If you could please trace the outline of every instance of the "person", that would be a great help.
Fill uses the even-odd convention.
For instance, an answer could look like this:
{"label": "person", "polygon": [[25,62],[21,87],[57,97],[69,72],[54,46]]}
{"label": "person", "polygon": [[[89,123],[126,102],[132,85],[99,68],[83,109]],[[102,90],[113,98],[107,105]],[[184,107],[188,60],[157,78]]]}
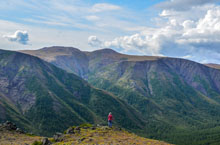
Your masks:
{"label": "person", "polygon": [[108,116],[108,126],[111,127],[112,127],[112,123],[113,117],[111,111]]}

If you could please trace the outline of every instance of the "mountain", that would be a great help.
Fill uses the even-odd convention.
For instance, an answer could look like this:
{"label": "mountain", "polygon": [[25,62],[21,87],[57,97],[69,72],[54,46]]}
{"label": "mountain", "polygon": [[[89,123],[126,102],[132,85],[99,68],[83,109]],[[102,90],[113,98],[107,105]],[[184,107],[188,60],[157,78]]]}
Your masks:
{"label": "mountain", "polygon": [[214,64],[211,63],[207,64],[204,65],[208,66],[212,68],[219,69],[220,69],[220,64]]}
{"label": "mountain", "polygon": [[[112,93],[125,101],[139,111],[147,122],[146,126],[140,131],[138,133],[151,138],[162,139],[172,143],[181,144],[209,144],[214,144],[219,142],[220,126],[220,70],[209,67],[205,65],[184,59],[164,57],[144,56],[137,56],[121,54],[111,49],[103,49],[91,52],[75,51],[75,48],[69,48],[56,46],[33,51],[24,51],[22,52],[37,56],[61,68],[84,78],[88,80],[88,82],[96,87],[100,88]],[[49,51],[54,57],[53,61],[48,60],[46,55]],[[70,64],[77,63],[82,59],[83,66],[75,66]],[[67,60],[73,56],[77,56],[78,53],[80,58],[74,63],[75,59]],[[79,72],[85,66],[87,66],[82,76]],[[68,56],[62,53],[68,50],[72,50]],[[57,52],[57,50],[61,50],[61,53],[53,53],[53,51]],[[84,60],[81,56],[85,56]],[[65,66],[69,66],[68,70]],[[46,56],[45,59],[42,55]]]}
{"label": "mountain", "polygon": [[55,66],[36,57],[18,52],[0,50],[0,122],[8,120],[16,123],[21,128],[30,131],[39,135],[44,135],[49,136],[57,132],[62,131],[72,124],[78,125],[86,122],[90,123],[105,124],[107,116],[110,111],[113,113],[115,119],[114,124],[131,130],[133,129],[137,130],[141,129],[145,123],[139,112],[129,105],[126,102],[111,94],[102,90],[94,88],[81,78],[73,74],[60,69]]}
{"label": "mountain", "polygon": [[88,70],[88,58],[86,54],[78,49],[70,47],[45,47],[45,48],[33,51],[29,50],[27,50],[21,51],[21,52],[33,55],[34,56],[36,56],[61,68],[67,71],[68,72],[73,72],[83,78],[87,78]]}

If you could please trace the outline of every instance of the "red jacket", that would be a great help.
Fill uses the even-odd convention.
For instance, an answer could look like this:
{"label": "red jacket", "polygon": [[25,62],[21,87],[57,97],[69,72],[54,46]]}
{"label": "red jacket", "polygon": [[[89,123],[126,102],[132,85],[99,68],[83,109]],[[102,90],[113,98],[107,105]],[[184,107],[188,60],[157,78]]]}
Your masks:
{"label": "red jacket", "polygon": [[113,120],[113,116],[112,115],[108,115],[108,120],[111,121]]}

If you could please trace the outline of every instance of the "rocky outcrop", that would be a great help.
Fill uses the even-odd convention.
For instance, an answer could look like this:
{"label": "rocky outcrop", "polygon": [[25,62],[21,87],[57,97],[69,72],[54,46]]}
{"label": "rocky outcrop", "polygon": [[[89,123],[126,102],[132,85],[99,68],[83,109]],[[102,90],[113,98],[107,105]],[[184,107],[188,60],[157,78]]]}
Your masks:
{"label": "rocky outcrop", "polygon": [[52,145],[51,140],[50,142],[48,138],[43,138],[42,143],[42,145]]}
{"label": "rocky outcrop", "polygon": [[26,133],[24,131],[16,126],[17,125],[9,121],[4,122],[6,123],[0,124],[0,129],[2,130],[15,131],[18,133],[22,133],[20,134]]}

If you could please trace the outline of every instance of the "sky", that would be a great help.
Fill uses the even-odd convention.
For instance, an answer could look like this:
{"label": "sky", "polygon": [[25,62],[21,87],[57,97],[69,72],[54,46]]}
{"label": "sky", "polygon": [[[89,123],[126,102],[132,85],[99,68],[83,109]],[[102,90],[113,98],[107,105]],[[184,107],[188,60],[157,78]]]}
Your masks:
{"label": "sky", "polygon": [[83,51],[91,51],[104,48],[110,48],[122,53],[136,55],[150,55],[176,57],[181,58],[188,59],[202,63],[216,63],[220,64],[220,0],[129,0],[41,0],[0,0],[0,49],[13,50],[33,50],[51,46],[69,46],[77,48]]}

